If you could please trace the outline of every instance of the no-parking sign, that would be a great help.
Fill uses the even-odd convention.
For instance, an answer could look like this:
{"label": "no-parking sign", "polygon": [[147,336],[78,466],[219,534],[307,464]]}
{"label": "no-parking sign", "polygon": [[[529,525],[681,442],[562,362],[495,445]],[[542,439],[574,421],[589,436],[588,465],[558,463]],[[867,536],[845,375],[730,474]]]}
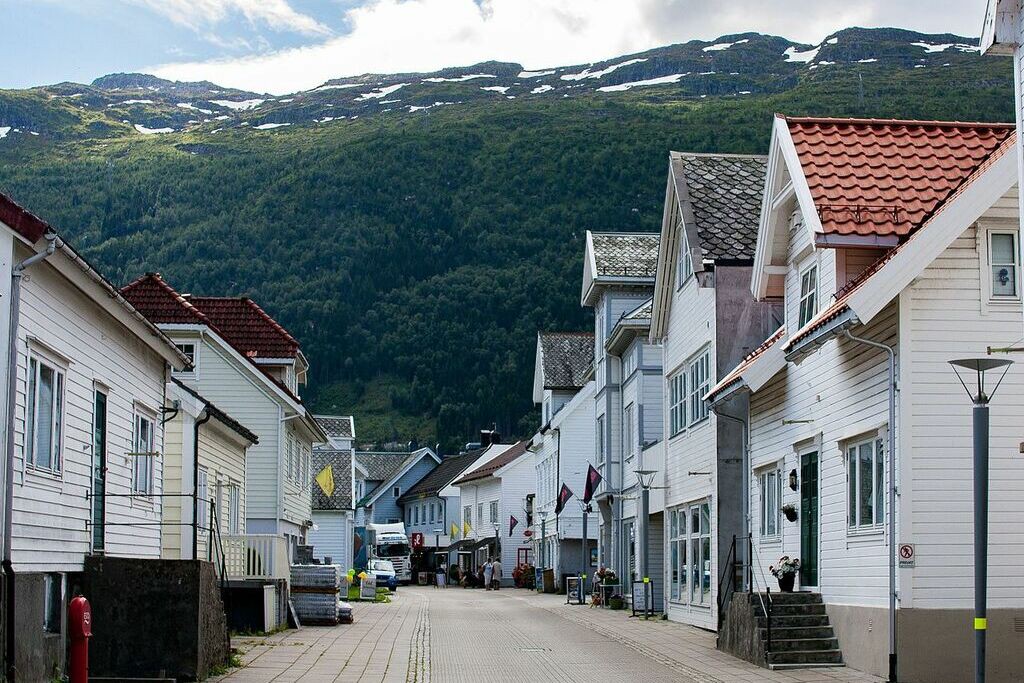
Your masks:
{"label": "no-parking sign", "polygon": [[914,544],[900,544],[898,548],[898,560],[900,568],[914,568],[915,566],[916,553]]}

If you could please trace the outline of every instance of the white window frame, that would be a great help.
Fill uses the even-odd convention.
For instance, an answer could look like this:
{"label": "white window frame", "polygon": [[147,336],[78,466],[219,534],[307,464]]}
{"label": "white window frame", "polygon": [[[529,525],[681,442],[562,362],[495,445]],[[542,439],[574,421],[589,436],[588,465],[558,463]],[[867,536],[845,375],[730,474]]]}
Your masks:
{"label": "white window frame", "polygon": [[[66,422],[66,368],[36,353],[30,353],[28,359],[26,385],[26,392],[24,457],[26,469],[61,477],[63,468],[63,447]],[[44,368],[53,373],[52,401],[49,425],[49,447],[50,451],[47,464],[41,463],[38,452],[38,436],[40,404],[39,397],[41,378]]]}
{"label": "white window frame", "polygon": [[[690,544],[688,572],[690,592],[689,602],[692,606],[709,607],[713,587],[715,571],[712,565],[713,549],[711,539],[711,512],[709,499],[689,505],[689,525],[688,529]],[[706,581],[706,591],[702,588]]]}
{"label": "white window frame", "polygon": [[692,260],[685,229],[685,221],[680,217],[678,220],[679,224],[678,229],[680,237],[679,242],[679,251],[676,264],[677,276],[676,289],[678,290],[682,288],[694,271]]}
{"label": "white window frame", "polygon": [[758,480],[759,502],[759,535],[762,540],[775,541],[781,539],[782,477],[781,463],[774,463],[759,470],[757,474]]}
{"label": "white window frame", "polygon": [[669,572],[668,576],[670,603],[687,604],[689,595],[688,578],[688,556],[689,542],[687,532],[687,512],[688,506],[684,505],[670,510],[669,529]]}
{"label": "white window frame", "polygon": [[605,437],[605,416],[601,415],[596,417],[595,424],[596,458],[597,465],[604,464],[606,458]]}
{"label": "white window frame", "polygon": [[636,411],[634,403],[631,403],[623,409],[623,449],[626,461],[632,459],[636,454],[636,445],[634,415]]}
{"label": "white window frame", "polygon": [[197,505],[197,519],[196,519],[200,534],[205,534],[210,525],[209,506],[208,470],[204,467],[199,467],[196,485]]}
{"label": "white window frame", "polygon": [[[885,495],[886,477],[886,468],[884,444],[880,434],[849,443],[844,448],[846,476],[847,506],[847,529],[851,533],[880,530],[884,527],[886,507]],[[860,454],[863,447],[870,447],[871,481],[871,519],[866,521],[861,518],[863,512],[862,487],[863,472],[861,467]]]}
{"label": "white window frame", "polygon": [[191,376],[198,370],[199,364],[199,345],[194,341],[181,341],[174,344],[184,355],[189,356],[190,354],[185,348],[191,347],[191,369],[187,368],[180,370],[175,370],[173,374],[186,375]]}
{"label": "white window frame", "polygon": [[472,517],[472,505],[465,505],[463,508],[463,521],[465,525],[469,525],[472,529],[473,524]]}
{"label": "white window frame", "polygon": [[420,523],[420,505],[414,505],[413,508],[413,523],[412,521],[413,526],[418,526]]}
{"label": "white window frame", "polygon": [[[132,454],[132,493],[139,495],[148,496],[155,492],[155,445],[156,417],[137,408],[134,413],[134,420]],[[144,422],[149,424],[148,438],[143,442],[142,426]]]}
{"label": "white window frame", "polygon": [[489,509],[490,523],[493,524],[498,521],[499,512],[498,508],[499,504],[497,500],[493,500],[495,501],[490,501]]}
{"label": "white window frame", "polygon": [[[990,303],[1016,303],[1021,301],[1021,255],[1019,231],[1006,228],[989,228],[984,231],[984,240],[985,256],[983,270],[983,279],[986,284],[987,297]],[[1010,237],[1014,250],[1013,256],[1014,260],[1013,264],[994,263],[992,243],[995,236],[1006,236]],[[996,294],[994,283],[994,269],[1000,266],[1005,266],[1013,268],[1014,293],[1012,295]]]}
{"label": "white window frame", "polygon": [[241,534],[241,488],[238,483],[231,482],[228,487],[228,534],[235,535]]}
{"label": "white window frame", "polygon": [[685,365],[668,378],[669,386],[670,437],[674,437],[684,431],[687,425],[687,411],[686,407],[687,395],[687,368]]}
{"label": "white window frame", "polygon": [[709,409],[703,398],[710,390],[710,349],[705,349],[692,360],[689,365],[690,402],[689,409],[689,427],[709,418]]}
{"label": "white window frame", "polygon": [[59,573],[45,573],[43,587],[44,598],[43,603],[43,632],[50,634],[59,634],[63,632],[63,621],[65,593],[64,575]]}
{"label": "white window frame", "polygon": [[478,520],[478,524],[482,525],[485,524],[483,509],[484,511],[483,502],[478,502],[477,505],[476,515]]}
{"label": "white window frame", "polygon": [[[813,260],[799,270],[798,320],[797,330],[802,328],[817,315],[819,306],[820,274],[817,261]],[[805,278],[813,274],[814,286],[805,292],[804,287]],[[812,304],[808,309],[806,319],[804,315],[805,309],[805,302],[810,299]]]}

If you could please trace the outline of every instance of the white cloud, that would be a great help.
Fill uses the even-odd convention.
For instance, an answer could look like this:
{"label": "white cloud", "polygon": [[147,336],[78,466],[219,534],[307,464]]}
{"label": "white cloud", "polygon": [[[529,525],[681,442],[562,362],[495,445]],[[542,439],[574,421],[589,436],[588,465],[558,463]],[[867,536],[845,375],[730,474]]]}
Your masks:
{"label": "white cloud", "polygon": [[[414,0],[365,0],[363,5],[345,11],[343,23],[349,31],[311,45],[231,59],[163,64],[149,70],[163,77],[185,80],[207,79],[223,85],[279,94],[312,88],[332,78],[370,73],[424,72],[451,66],[464,66],[492,59],[520,63],[529,69],[590,63],[696,38],[710,40],[733,33],[756,31],[779,35],[807,44],[816,44],[837,30],[851,26],[904,26],[926,32],[950,32],[976,36],[984,10],[984,0],[837,0],[821,0],[813,4],[797,0],[731,0],[727,3],[698,0]],[[238,10],[254,21],[291,26],[296,30],[320,28],[314,20],[294,11],[286,0],[129,0],[155,7],[173,8],[179,17],[192,17],[198,10],[187,9],[198,3],[207,16],[219,17]]]}
{"label": "white cloud", "polygon": [[239,13],[253,25],[261,24],[271,29],[281,31],[293,31],[311,35],[325,35],[330,33],[329,29],[311,17],[294,10],[287,0],[125,0],[130,3],[150,9],[177,24],[184,26],[211,38],[216,38],[216,34],[209,29]]}

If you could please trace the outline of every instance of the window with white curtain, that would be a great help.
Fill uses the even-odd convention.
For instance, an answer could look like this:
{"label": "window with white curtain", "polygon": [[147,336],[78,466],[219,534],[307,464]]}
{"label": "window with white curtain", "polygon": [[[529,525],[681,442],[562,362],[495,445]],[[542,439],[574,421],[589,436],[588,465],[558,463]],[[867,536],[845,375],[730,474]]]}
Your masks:
{"label": "window with white curtain", "polygon": [[881,439],[874,438],[853,444],[847,447],[848,505],[848,526],[852,529],[877,527],[882,525],[884,520],[884,465],[883,444]]}
{"label": "window with white curtain", "polygon": [[29,467],[54,473],[60,473],[62,466],[62,446],[64,426],[64,388],[65,376],[63,371],[35,357],[31,357],[29,361],[26,413],[25,459]]}
{"label": "window with white curtain", "polygon": [[231,534],[241,534],[241,512],[240,489],[239,485],[235,484],[231,484],[228,489],[228,532]]}
{"label": "window with white curtain", "polygon": [[778,537],[780,528],[781,492],[781,474],[777,465],[773,465],[762,471],[759,476],[760,510],[760,536],[767,538]]}
{"label": "window with white curtain", "polygon": [[143,494],[152,494],[154,487],[154,466],[155,462],[154,443],[154,434],[155,420],[149,416],[136,413],[135,418],[133,464],[133,492]]}
{"label": "window with white curtain", "polygon": [[208,474],[206,468],[199,468],[197,479],[197,522],[200,533],[205,533],[210,526],[209,509],[210,504],[208,488]]}

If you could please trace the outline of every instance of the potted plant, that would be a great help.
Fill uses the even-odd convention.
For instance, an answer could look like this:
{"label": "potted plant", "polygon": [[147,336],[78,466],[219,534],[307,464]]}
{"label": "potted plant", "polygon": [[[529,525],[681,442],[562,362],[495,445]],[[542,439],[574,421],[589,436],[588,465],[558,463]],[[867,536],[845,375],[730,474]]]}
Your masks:
{"label": "potted plant", "polygon": [[784,515],[786,519],[790,522],[796,522],[798,515],[797,510],[793,504],[786,504],[781,508]]}
{"label": "potted plant", "polygon": [[780,591],[785,592],[793,592],[796,574],[800,567],[800,560],[796,558],[791,558],[788,556],[782,556],[779,560],[777,566],[770,566],[769,570],[772,575],[777,578]]}
{"label": "potted plant", "polygon": [[608,602],[610,609],[615,610],[620,610],[624,608],[624,600],[621,594],[614,594],[610,597]]}

